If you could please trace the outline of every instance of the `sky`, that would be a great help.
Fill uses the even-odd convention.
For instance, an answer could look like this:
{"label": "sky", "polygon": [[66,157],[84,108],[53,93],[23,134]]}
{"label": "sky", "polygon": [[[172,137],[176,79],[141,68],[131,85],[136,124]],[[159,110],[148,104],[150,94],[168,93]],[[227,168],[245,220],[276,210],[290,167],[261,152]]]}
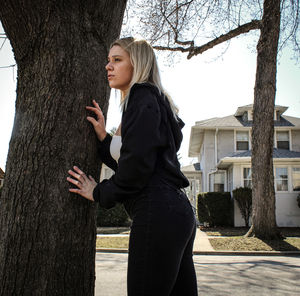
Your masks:
{"label": "sky", "polygon": [[[253,39],[258,37],[246,35],[230,42],[226,52],[222,55],[224,47],[213,49],[195,57],[189,60],[183,55],[174,59],[167,58],[165,54],[157,53],[163,85],[175,102],[179,109],[179,115],[185,123],[183,130],[184,139],[180,151],[180,160],[182,165],[188,165],[198,160],[188,157],[188,149],[191,127],[198,121],[215,117],[221,117],[234,114],[238,107],[253,103],[253,99],[256,65],[256,55],[255,48],[248,48],[248,43],[253,44]],[[292,53],[289,49],[285,49],[278,62],[277,77],[277,91],[275,104],[289,107],[285,115],[300,117],[300,64],[296,65],[295,61],[291,59]],[[5,170],[6,159],[13,125],[16,93],[16,68],[0,68],[0,133],[1,137],[0,144],[0,167]],[[119,97],[112,89],[107,121],[107,130],[119,125],[121,117],[119,106]],[[7,40],[0,52],[0,67],[15,64],[10,44]],[[0,33],[4,32],[0,26]],[[0,38],[0,48],[2,43]]]}

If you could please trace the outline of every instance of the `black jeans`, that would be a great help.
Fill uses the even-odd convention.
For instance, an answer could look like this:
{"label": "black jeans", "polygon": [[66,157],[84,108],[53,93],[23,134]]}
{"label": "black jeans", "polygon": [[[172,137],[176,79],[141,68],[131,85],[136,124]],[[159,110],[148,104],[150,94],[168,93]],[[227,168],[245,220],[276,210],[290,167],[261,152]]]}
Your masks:
{"label": "black jeans", "polygon": [[184,192],[166,185],[150,186],[143,193],[143,194],[132,203],[130,209],[130,215],[133,220],[130,237],[129,247],[128,270],[127,286],[128,288],[128,296],[197,296],[197,283],[192,254],[196,228],[196,224],[194,214],[191,206]]}

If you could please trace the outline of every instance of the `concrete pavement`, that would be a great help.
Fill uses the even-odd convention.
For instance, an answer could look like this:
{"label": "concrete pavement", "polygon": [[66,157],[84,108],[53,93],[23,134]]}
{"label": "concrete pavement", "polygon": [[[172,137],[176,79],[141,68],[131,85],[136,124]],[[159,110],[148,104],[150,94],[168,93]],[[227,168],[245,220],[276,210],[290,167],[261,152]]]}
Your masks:
{"label": "concrete pavement", "polygon": [[196,235],[194,243],[194,246],[193,250],[195,254],[195,252],[210,251],[214,251],[214,250],[209,241],[207,234],[199,229],[200,228],[197,228]]}
{"label": "concrete pavement", "polygon": [[[261,296],[268,295],[277,296],[291,295],[295,296],[300,294],[300,257],[286,256],[216,256],[194,255],[194,259],[197,276],[199,296],[203,295],[216,296],[226,295]],[[126,296],[126,284],[127,254],[113,253],[96,253],[96,285],[95,296]]]}

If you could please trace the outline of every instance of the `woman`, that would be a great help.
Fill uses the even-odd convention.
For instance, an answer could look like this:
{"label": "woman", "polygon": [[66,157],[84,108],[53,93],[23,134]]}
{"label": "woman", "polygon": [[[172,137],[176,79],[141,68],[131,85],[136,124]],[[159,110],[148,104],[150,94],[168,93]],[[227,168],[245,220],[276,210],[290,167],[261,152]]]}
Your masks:
{"label": "woman", "polygon": [[181,189],[188,186],[188,181],[181,172],[177,155],[182,139],[181,129],[184,124],[177,115],[177,111],[171,99],[165,94],[161,85],[159,73],[154,52],[151,46],[145,40],[136,40],[132,38],[125,38],[115,41],[111,46],[106,67],[110,87],[121,90],[121,102],[123,110],[119,136],[111,137],[105,130],[104,118],[98,104],[93,100],[93,107],[85,107],[96,114],[97,120],[92,117],[86,117],[92,123],[99,140],[99,151],[102,161],[115,171],[115,175],[109,179],[97,184],[91,176],[87,177],[77,166],[68,172],[73,178],[68,177],[68,181],[78,187],[69,190],[78,194],[89,200],[99,202],[101,206],[108,208],[112,207],[118,202],[123,203],[132,220],[129,247],[127,288],[129,296],[141,296],[145,295],[158,296],[180,295],[191,296],[197,295],[197,286],[192,254],[196,225],[192,209],[186,196]]}

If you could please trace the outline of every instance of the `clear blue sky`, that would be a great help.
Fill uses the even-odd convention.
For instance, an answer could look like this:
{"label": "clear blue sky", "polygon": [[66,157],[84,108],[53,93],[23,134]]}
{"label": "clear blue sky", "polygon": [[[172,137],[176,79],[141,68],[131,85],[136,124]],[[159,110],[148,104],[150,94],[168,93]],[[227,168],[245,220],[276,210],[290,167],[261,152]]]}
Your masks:
{"label": "clear blue sky", "polygon": [[[250,37],[245,36],[231,42],[226,53],[217,59],[215,57],[220,55],[221,51],[217,48],[189,60],[182,56],[179,62],[169,62],[172,66],[165,66],[166,60],[159,54],[159,63],[164,86],[180,109],[180,116],[186,124],[183,130],[184,136],[183,144],[180,152],[182,164],[187,165],[194,160],[188,157],[188,146],[191,127],[197,121],[215,117],[220,117],[232,114],[236,111],[237,107],[253,103],[253,94],[256,65],[256,56],[255,49],[247,49]],[[300,117],[300,65],[295,65],[290,51],[286,49],[283,53],[278,64],[277,87],[276,104],[290,107],[285,114],[291,116]],[[16,82],[16,72],[11,68],[0,69],[0,123],[1,131],[0,154],[0,168],[5,169],[6,159],[11,132],[13,126]],[[108,116],[107,129],[117,126],[120,120],[119,103],[113,91],[111,96]],[[0,66],[10,65],[15,63],[9,43],[7,41],[0,52]],[[0,32],[4,32],[1,27]]]}

